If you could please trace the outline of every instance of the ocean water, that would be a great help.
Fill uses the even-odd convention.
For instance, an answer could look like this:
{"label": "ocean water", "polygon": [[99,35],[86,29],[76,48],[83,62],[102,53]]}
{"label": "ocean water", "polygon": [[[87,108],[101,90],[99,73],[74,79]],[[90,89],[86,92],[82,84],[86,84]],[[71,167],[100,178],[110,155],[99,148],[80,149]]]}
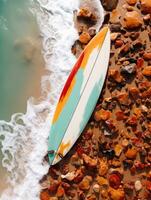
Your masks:
{"label": "ocean water", "polygon": [[[47,172],[49,168],[48,164],[43,159],[47,152],[47,141],[51,124],[52,117],[62,88],[76,60],[71,51],[71,47],[76,39],[78,38],[78,34],[74,26],[74,16],[73,12],[79,8],[79,0],[25,0],[0,0],[0,56],[3,55],[0,59],[0,77],[2,85],[0,88],[2,96],[0,96],[0,148],[0,174],[1,179],[0,182],[0,200],[39,200],[40,186],[39,181]],[[45,67],[39,58],[41,52],[45,61]],[[100,4],[100,21],[103,17],[102,8]],[[7,70],[2,68],[5,63]],[[33,98],[30,96],[37,96],[40,98]],[[95,0],[98,4],[99,0]],[[7,56],[9,51],[9,56]]]}

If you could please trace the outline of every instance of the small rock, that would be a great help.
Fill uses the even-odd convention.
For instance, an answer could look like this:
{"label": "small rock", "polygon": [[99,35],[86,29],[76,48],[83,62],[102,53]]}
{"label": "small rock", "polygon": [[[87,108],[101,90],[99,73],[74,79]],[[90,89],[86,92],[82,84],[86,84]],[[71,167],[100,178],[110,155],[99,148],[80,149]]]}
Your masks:
{"label": "small rock", "polygon": [[148,67],[145,67],[142,73],[143,73],[143,75],[147,76],[151,76],[151,66],[146,66]]}
{"label": "small rock", "polygon": [[151,15],[151,1],[149,0],[142,0],[140,1],[141,3],[141,8],[142,12],[146,13],[150,13]]}
{"label": "small rock", "polygon": [[99,176],[98,175],[96,179],[100,186],[107,186],[108,184],[108,180],[106,178]]}
{"label": "small rock", "polygon": [[83,158],[85,164],[89,167],[96,167],[98,162],[97,159],[93,159],[85,154],[82,154],[82,158]]}
{"label": "small rock", "polygon": [[123,147],[122,149],[122,146],[119,144],[117,144],[114,149],[115,153],[116,156],[119,157],[121,155]]}
{"label": "small rock", "polygon": [[94,192],[99,193],[100,190],[100,186],[98,184],[94,184],[93,187]]}
{"label": "small rock", "polygon": [[73,171],[71,172],[66,173],[68,174],[62,175],[61,176],[62,179],[66,179],[70,181],[72,181],[75,177],[75,171]]}
{"label": "small rock", "polygon": [[130,88],[129,86],[129,92],[131,96],[135,99],[139,96],[139,89],[136,87],[131,86]]}
{"label": "small rock", "polygon": [[128,93],[124,92],[119,92],[116,97],[118,101],[121,105],[130,105],[131,101],[130,101]]}
{"label": "small rock", "polygon": [[111,33],[111,40],[114,41],[120,36],[120,33]]}
{"label": "small rock", "polygon": [[84,32],[80,34],[82,35],[79,36],[79,40],[82,44],[86,44],[90,41],[91,37],[88,32]]}
{"label": "small rock", "polygon": [[101,120],[105,121],[109,119],[111,115],[111,112],[103,109],[102,109],[98,111],[97,110],[94,116],[94,118],[96,121],[100,121]]}
{"label": "small rock", "polygon": [[121,24],[119,23],[114,23],[116,24],[111,24],[110,28],[111,30],[111,32],[120,32],[121,30]]}
{"label": "small rock", "polygon": [[135,180],[135,189],[136,191],[140,191],[142,189],[142,185],[140,181],[141,180],[137,180],[136,182]]}
{"label": "small rock", "polygon": [[137,150],[135,148],[131,148],[130,150],[129,148],[125,154],[125,156],[129,159],[135,159],[137,155]]}
{"label": "small rock", "polygon": [[124,74],[132,74],[136,72],[136,64],[133,63],[125,66],[123,66],[121,68],[121,73]]}
{"label": "small rock", "polygon": [[90,187],[90,182],[92,181],[92,177],[90,176],[85,176],[81,182],[79,184],[79,188],[82,190],[88,190]]}
{"label": "small rock", "polygon": [[140,27],[142,24],[142,19],[140,15],[137,11],[133,11],[131,12],[127,12],[125,15],[124,20],[124,24],[125,28],[130,29],[132,29]]}
{"label": "small rock", "polygon": [[48,192],[44,190],[44,191],[41,192],[40,196],[40,200],[49,200],[50,197]]}
{"label": "small rock", "polygon": [[111,11],[116,8],[117,4],[118,4],[118,0],[111,0],[113,1],[109,0],[101,0],[102,4],[105,9],[105,10],[110,11]]}
{"label": "small rock", "polygon": [[151,60],[151,52],[147,52],[143,54],[143,56],[144,60],[148,61]]}
{"label": "small rock", "polygon": [[109,71],[109,77],[111,78],[118,83],[121,83],[123,81],[123,77],[122,77],[117,69],[111,68]]}
{"label": "small rock", "polygon": [[87,8],[81,8],[78,13],[77,16],[78,17],[86,18],[90,18],[92,14],[90,10]]}
{"label": "small rock", "polygon": [[110,187],[108,191],[110,196],[112,200],[124,200],[125,199],[125,195],[124,190],[120,188],[121,189],[114,189]]}
{"label": "small rock", "polygon": [[127,3],[130,5],[135,5],[137,2],[137,0],[127,0]]}
{"label": "small rock", "polygon": [[149,24],[149,23],[151,20],[151,14],[148,14],[143,17],[144,22]]}
{"label": "small rock", "polygon": [[111,173],[113,174],[109,175],[109,183],[112,188],[117,189],[118,189],[121,183],[121,176],[117,173]]}
{"label": "small rock", "polygon": [[117,39],[115,42],[115,48],[119,48],[120,47],[124,44],[123,40]]}
{"label": "small rock", "polygon": [[123,147],[127,147],[129,143],[130,142],[126,139],[123,139],[122,141],[122,145]]}
{"label": "small rock", "polygon": [[99,175],[102,176],[106,175],[108,171],[108,167],[107,160],[105,159],[100,159],[99,170]]}
{"label": "small rock", "polygon": [[126,123],[127,125],[132,126],[136,126],[137,124],[137,117],[135,115],[131,115],[133,116],[129,117]]}
{"label": "small rock", "polygon": [[58,200],[58,198],[56,197],[49,197],[49,200]]}
{"label": "small rock", "polygon": [[88,30],[89,35],[92,37],[96,35],[96,29],[94,27],[90,27]]}
{"label": "small rock", "polygon": [[142,67],[144,63],[144,59],[142,58],[138,58],[137,61],[137,68],[141,68]]}
{"label": "small rock", "polygon": [[65,193],[64,189],[61,185],[58,187],[57,194],[56,192],[57,197],[63,197]]}

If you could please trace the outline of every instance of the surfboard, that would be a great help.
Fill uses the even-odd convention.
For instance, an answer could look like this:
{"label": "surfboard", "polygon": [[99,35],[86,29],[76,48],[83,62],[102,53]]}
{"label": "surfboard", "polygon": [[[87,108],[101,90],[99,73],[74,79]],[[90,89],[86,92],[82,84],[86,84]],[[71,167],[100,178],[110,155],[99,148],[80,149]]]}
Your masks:
{"label": "surfboard", "polygon": [[81,134],[87,123],[94,109],[99,97],[102,90],[108,67],[109,58],[110,52],[110,32],[108,27],[104,27],[89,43],[85,48],[79,57],[68,78],[63,89],[58,102],[53,118],[50,131],[48,143],[48,152],[49,162],[51,166],[59,162],[68,152],[72,147]]}

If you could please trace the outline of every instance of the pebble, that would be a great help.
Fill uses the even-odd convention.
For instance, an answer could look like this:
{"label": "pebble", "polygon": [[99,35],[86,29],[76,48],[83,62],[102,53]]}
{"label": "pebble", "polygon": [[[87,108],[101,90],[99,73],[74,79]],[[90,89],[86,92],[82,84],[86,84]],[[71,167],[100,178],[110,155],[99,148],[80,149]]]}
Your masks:
{"label": "pebble", "polygon": [[151,66],[146,66],[148,67],[145,67],[142,73],[143,73],[143,75],[150,77],[151,75]]}
{"label": "pebble", "polygon": [[115,42],[115,48],[119,48],[120,47],[124,44],[123,40],[117,39]]}
{"label": "pebble", "polygon": [[100,186],[98,184],[94,184],[93,187],[94,192],[99,193],[100,190]]}
{"label": "pebble", "polygon": [[135,5],[137,2],[137,0],[127,0],[127,3],[130,5]]}
{"label": "pebble", "polygon": [[132,29],[140,27],[142,24],[142,19],[140,15],[137,11],[134,11],[130,12],[126,12],[124,19],[124,24],[125,28],[130,29]]}
{"label": "pebble", "polygon": [[108,183],[108,180],[105,178],[101,176],[97,176],[96,181],[97,179],[98,184],[101,186],[105,186],[106,185],[107,187]]}
{"label": "pebble", "polygon": [[61,185],[58,187],[57,194],[56,192],[57,197],[63,197],[65,193],[64,189]]}
{"label": "pebble", "polygon": [[111,41],[115,41],[120,35],[120,33],[111,33]]}
{"label": "pebble", "polygon": [[90,182],[92,181],[92,177],[90,176],[85,176],[81,182],[79,184],[79,188],[82,190],[88,190],[90,187]]}
{"label": "pebble", "polygon": [[121,73],[123,73],[124,75],[124,73],[128,74],[132,74],[136,72],[136,64],[133,63],[125,66],[123,66],[121,68]]}
{"label": "pebble", "polygon": [[136,191],[140,191],[142,189],[142,185],[140,180],[136,180],[138,181],[135,181],[135,189]]}
{"label": "pebble", "polygon": [[103,109],[100,110],[96,112],[95,111],[94,118],[97,122],[98,121],[102,120],[105,121],[109,119],[111,115],[111,112]]}
{"label": "pebble", "polygon": [[123,147],[122,149],[122,146],[119,144],[117,144],[114,149],[115,153],[116,156],[119,157],[121,155]]}
{"label": "pebble", "polygon": [[147,52],[143,54],[143,56],[144,60],[148,61],[151,60],[151,52]]}
{"label": "pebble", "polygon": [[101,0],[102,4],[105,9],[105,10],[110,11],[111,11],[116,8],[117,4],[118,4],[118,0],[111,0],[113,1],[109,0]]}
{"label": "pebble", "polygon": [[78,13],[77,16],[77,17],[90,18],[92,14],[90,10],[86,8],[81,8]]}
{"label": "pebble", "polygon": [[137,155],[137,150],[135,148],[131,148],[130,150],[129,148],[125,154],[125,156],[129,159],[135,159]]}
{"label": "pebble", "polygon": [[90,41],[91,37],[89,33],[87,32],[82,32],[80,36],[79,35],[79,40],[82,44],[86,44]]}
{"label": "pebble", "polygon": [[124,190],[120,188],[121,189],[115,189],[110,187],[108,191],[112,200],[124,200],[125,199],[125,195]]}
{"label": "pebble", "polygon": [[121,83],[123,79],[123,78],[120,74],[118,70],[114,68],[111,68],[109,71],[109,77],[110,77],[115,81],[118,83]]}
{"label": "pebble", "polygon": [[111,30],[111,32],[120,32],[121,30],[121,24],[119,23],[114,23],[116,24],[111,24],[110,28]]}
{"label": "pebble", "polygon": [[97,159],[93,159],[85,154],[82,154],[82,158],[83,158],[85,164],[89,167],[96,167],[98,162]]}
{"label": "pebble", "polygon": [[119,187],[121,183],[121,177],[116,173],[112,173],[114,174],[109,175],[109,182],[110,186],[116,189],[119,188]]}
{"label": "pebble", "polygon": [[101,159],[100,161],[99,170],[99,175],[102,176],[106,175],[108,171],[108,165],[106,160],[105,159]]}
{"label": "pebble", "polygon": [[151,1],[149,0],[142,0],[140,1],[141,3],[141,8],[142,12],[146,13],[150,13],[151,15]]}

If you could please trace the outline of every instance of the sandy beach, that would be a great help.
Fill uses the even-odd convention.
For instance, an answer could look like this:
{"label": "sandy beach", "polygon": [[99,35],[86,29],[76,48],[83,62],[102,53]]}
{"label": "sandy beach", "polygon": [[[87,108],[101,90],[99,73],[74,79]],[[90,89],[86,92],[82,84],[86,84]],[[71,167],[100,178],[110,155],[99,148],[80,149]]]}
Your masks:
{"label": "sandy beach", "polygon": [[[150,122],[151,116],[151,87],[150,83],[151,73],[151,47],[150,42],[151,36],[150,31],[151,15],[151,4],[149,0],[128,0],[114,1],[102,0],[105,11],[105,16],[103,26],[109,26],[111,31],[111,39],[112,43],[108,74],[102,93],[91,118],[81,136],[75,145],[65,158],[61,162],[54,166],[50,167],[48,174],[45,175],[41,181],[41,185],[43,189],[40,196],[40,200],[57,200],[61,199],[84,200],[151,200],[151,174],[150,170],[151,166],[151,142],[150,138],[151,130],[151,126]],[[75,20],[75,25],[79,34],[79,38],[72,47],[72,52],[77,57],[85,46],[96,33],[96,29],[95,25],[98,19],[97,12],[86,4],[81,4],[80,11],[76,13]]]}

